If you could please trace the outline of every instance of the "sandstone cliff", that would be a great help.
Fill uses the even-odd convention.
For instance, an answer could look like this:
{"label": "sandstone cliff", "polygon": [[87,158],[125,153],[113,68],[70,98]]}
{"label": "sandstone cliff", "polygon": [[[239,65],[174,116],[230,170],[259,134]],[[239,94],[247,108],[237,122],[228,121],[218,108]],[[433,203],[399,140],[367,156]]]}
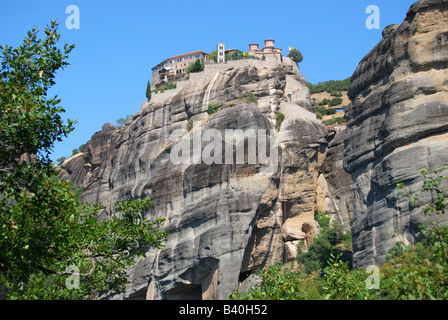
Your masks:
{"label": "sandstone cliff", "polygon": [[[265,265],[294,259],[297,255],[297,246],[302,243],[307,246],[318,232],[313,213],[318,206],[327,208],[330,189],[324,179],[322,169],[328,145],[326,127],[316,120],[312,112],[313,104],[304,78],[291,60],[284,58],[284,62],[268,61],[238,62],[207,66],[203,73],[192,74],[189,80],[175,90],[153,96],[151,102],[144,102],[140,111],[122,128],[107,124],[86,143],[86,151],[62,163],[61,176],[84,188],[83,200],[106,205],[102,217],[114,215],[114,203],[131,198],[151,196],[154,200],[154,208],[147,214],[148,218],[160,216],[166,219],[165,228],[169,233],[165,248],[161,250],[151,251],[129,272],[131,281],[126,294],[115,298],[177,299],[184,298],[225,299],[246,276]],[[224,137],[226,130],[265,130],[269,141],[269,132],[274,129],[277,115],[281,110],[286,115],[279,132],[273,131],[273,140],[269,142],[270,155],[278,154],[276,165],[269,168],[259,161],[255,164],[217,163],[173,163],[171,156],[178,151],[181,141],[170,139],[175,130],[184,130],[183,138],[192,141],[213,129]],[[251,104],[238,99],[241,93],[251,92],[258,98],[258,104]],[[221,105],[219,112],[211,116],[206,113],[209,103]],[[244,156],[247,161],[250,142],[245,142]],[[214,153],[215,159],[225,159],[226,155]],[[186,155],[194,158],[195,145]],[[326,186],[317,198],[317,188],[322,185]],[[185,128],[194,121],[194,126],[188,133]],[[338,149],[340,162],[342,169],[342,150]],[[285,102],[288,93],[292,97]]]}
{"label": "sandstone cliff", "polygon": [[[352,230],[355,268],[383,262],[389,249],[400,239],[411,244],[419,239],[418,225],[428,221],[417,208],[410,207],[407,198],[399,198],[395,184],[402,182],[412,191],[420,191],[419,169],[434,170],[448,165],[448,73],[448,0],[422,0],[411,6],[403,23],[384,28],[382,40],[360,63],[352,78],[352,85],[348,94],[352,102],[347,109],[348,127],[337,134],[331,133],[312,114],[313,105],[305,80],[294,63],[287,58],[281,63],[274,61],[238,61],[224,65],[209,65],[203,73],[191,75],[189,80],[178,85],[177,89],[154,95],[151,102],[144,102],[140,111],[122,129],[107,123],[87,144],[84,152],[70,158],[61,165],[61,176],[84,188],[83,200],[104,203],[103,219],[114,214],[114,204],[125,199],[150,196],[154,198],[154,206],[146,217],[163,216],[166,220],[164,228],[170,232],[165,248],[148,252],[129,272],[131,282],[125,294],[111,298],[148,299],[224,299],[250,274],[266,265],[295,259],[298,245],[309,245],[319,230],[314,219],[314,210],[328,211],[348,229]],[[194,140],[204,141],[204,132],[214,132],[224,137],[228,130],[263,131],[270,147],[269,156],[277,155],[276,165],[271,167],[262,162],[249,164],[249,142],[243,143],[245,164],[225,163],[227,154],[213,151],[214,163],[196,162],[173,163],[172,155],[177,153],[184,140],[172,139],[173,133],[183,129],[182,137],[193,144],[186,154],[187,159],[193,159],[198,150]],[[279,111],[287,115],[279,130],[274,130],[272,141],[269,133],[276,125],[276,118]],[[238,98],[247,91],[257,96],[258,104],[248,103]],[[209,103],[222,106],[212,117],[206,113]],[[236,149],[230,155],[236,159]]]}
{"label": "sandstone cliff", "polygon": [[410,190],[415,192],[421,189],[420,168],[434,170],[448,165],[448,72],[448,0],[423,0],[414,4],[409,10],[403,23],[385,28],[381,42],[362,60],[353,75],[349,96],[353,103],[347,111],[348,125],[345,143],[344,168],[351,173],[354,183],[354,205],[352,233],[353,237],[355,267],[384,262],[387,252],[398,240],[398,233],[409,243],[414,243],[419,236],[418,225],[427,221],[418,209],[409,207],[407,198],[398,198],[396,183],[404,182]]}

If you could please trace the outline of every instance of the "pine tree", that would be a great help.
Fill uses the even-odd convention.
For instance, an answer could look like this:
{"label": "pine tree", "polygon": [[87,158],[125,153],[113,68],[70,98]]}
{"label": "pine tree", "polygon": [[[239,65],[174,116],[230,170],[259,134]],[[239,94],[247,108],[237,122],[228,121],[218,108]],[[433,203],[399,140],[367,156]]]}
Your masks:
{"label": "pine tree", "polygon": [[149,80],[148,81],[146,91],[146,96],[149,102],[151,99],[151,86]]}

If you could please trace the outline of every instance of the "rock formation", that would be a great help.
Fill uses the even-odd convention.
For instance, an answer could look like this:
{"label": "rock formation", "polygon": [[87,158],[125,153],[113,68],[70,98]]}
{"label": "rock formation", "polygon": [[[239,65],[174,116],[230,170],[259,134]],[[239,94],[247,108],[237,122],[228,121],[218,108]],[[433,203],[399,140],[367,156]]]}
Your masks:
{"label": "rock formation", "polygon": [[419,236],[418,225],[428,221],[418,209],[410,207],[407,198],[399,198],[396,188],[397,183],[403,182],[409,190],[416,192],[421,189],[420,169],[435,170],[448,165],[448,81],[448,0],[422,0],[411,6],[403,23],[385,28],[382,40],[360,63],[352,78],[352,83],[349,93],[352,104],[347,110],[348,126],[345,141],[344,168],[352,174],[354,185],[354,206],[352,231],[354,250],[354,267],[384,262],[387,252],[398,240],[397,235],[409,243],[414,243]]}
{"label": "rock formation", "polygon": [[[104,297],[118,299],[225,299],[241,282],[244,289],[255,280],[249,275],[266,265],[293,260],[297,257],[299,245],[309,245],[320,230],[314,218],[314,210],[333,212],[335,218],[352,231],[355,268],[384,262],[387,253],[399,239],[412,244],[419,238],[418,226],[429,221],[417,208],[410,207],[407,198],[398,198],[396,184],[402,182],[414,193],[421,189],[420,168],[434,170],[448,165],[448,73],[448,0],[422,0],[411,6],[403,23],[384,28],[382,40],[360,63],[353,75],[349,96],[352,102],[347,109],[348,127],[337,134],[329,131],[312,113],[313,105],[305,80],[294,63],[284,56],[282,61],[236,61],[223,65],[207,65],[203,73],[191,74],[189,80],[178,84],[176,89],[153,95],[151,102],[144,102],[140,111],[122,128],[107,124],[91,138],[82,152],[62,163],[60,176],[84,188],[83,200],[104,204],[103,219],[115,214],[114,204],[123,200],[151,196],[155,205],[146,215],[149,219],[162,216],[169,236],[163,249],[150,251],[128,272],[131,282],[124,295]],[[266,141],[268,162],[260,161],[260,141]],[[279,131],[274,129],[279,111],[286,115]],[[250,103],[240,97],[246,92],[257,97],[258,103]],[[209,104],[220,105],[219,111],[212,116],[207,113]],[[213,162],[196,161],[205,149]],[[250,132],[262,133],[256,142],[251,140]],[[234,140],[239,141],[229,153],[224,151]],[[249,161],[255,149],[259,161]],[[238,156],[243,156],[243,162],[236,161]],[[235,135],[228,138],[228,129]]]}
{"label": "rock formation", "polygon": [[[84,188],[83,200],[104,204],[103,218],[114,214],[114,204],[125,199],[150,196],[154,199],[154,205],[147,218],[162,216],[166,220],[164,228],[170,232],[164,249],[151,251],[129,271],[131,283],[126,294],[112,298],[146,299],[224,299],[250,274],[266,265],[294,259],[297,255],[297,246],[302,243],[309,244],[319,231],[314,220],[314,212],[318,202],[316,190],[327,150],[327,128],[314,118],[312,101],[306,83],[294,62],[284,56],[283,64],[276,61],[237,61],[222,65],[208,65],[203,73],[191,74],[190,79],[175,90],[153,95],[151,102],[144,102],[140,111],[122,128],[107,124],[87,142],[84,152],[62,163],[61,176]],[[278,154],[276,165],[271,168],[260,162],[249,164],[249,141],[244,144],[244,164],[236,164],[236,149],[233,163],[215,161],[210,164],[199,162],[173,163],[172,154],[182,155],[191,160],[197,152],[197,145],[184,153],[179,151],[183,141],[202,141],[204,132],[214,132],[225,138],[227,130],[240,130],[244,133],[264,130],[270,149],[270,156]],[[239,99],[240,94],[250,92],[258,98],[258,105]],[[279,132],[274,129],[277,115],[280,110],[286,115]],[[221,105],[220,111],[211,116],[206,113],[209,104]],[[226,153],[217,153],[213,152],[215,160],[226,160]],[[173,139],[172,134],[183,131],[183,140]],[[271,129],[274,139],[269,141]],[[341,163],[342,168],[342,152],[339,152]],[[324,191],[323,198],[328,198]]]}

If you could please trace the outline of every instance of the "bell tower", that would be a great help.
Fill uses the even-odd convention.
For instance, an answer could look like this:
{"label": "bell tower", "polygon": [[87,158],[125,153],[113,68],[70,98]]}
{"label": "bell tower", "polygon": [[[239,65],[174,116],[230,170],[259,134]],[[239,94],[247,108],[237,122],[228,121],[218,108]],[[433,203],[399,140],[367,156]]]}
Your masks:
{"label": "bell tower", "polygon": [[224,63],[225,61],[225,44],[223,43],[218,43],[217,46],[217,62],[220,63]]}

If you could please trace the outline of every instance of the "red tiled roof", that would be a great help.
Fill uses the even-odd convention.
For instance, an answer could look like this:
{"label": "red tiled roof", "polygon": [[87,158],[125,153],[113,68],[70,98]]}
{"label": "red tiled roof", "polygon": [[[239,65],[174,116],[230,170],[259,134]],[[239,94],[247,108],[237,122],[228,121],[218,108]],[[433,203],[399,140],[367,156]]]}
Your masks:
{"label": "red tiled roof", "polygon": [[166,60],[174,59],[177,58],[185,56],[190,55],[201,53],[205,53],[205,52],[198,50],[200,51],[196,51],[192,52],[179,55],[174,56],[167,59]]}
{"label": "red tiled roof", "polygon": [[[196,54],[203,53],[203,54],[207,54],[206,52],[199,50],[197,51],[191,52],[179,55],[173,56],[164,60],[164,61],[158,64],[157,66],[161,64],[166,61],[173,59],[174,59],[185,56]],[[152,68],[152,69],[156,69],[154,68],[156,67]]]}

